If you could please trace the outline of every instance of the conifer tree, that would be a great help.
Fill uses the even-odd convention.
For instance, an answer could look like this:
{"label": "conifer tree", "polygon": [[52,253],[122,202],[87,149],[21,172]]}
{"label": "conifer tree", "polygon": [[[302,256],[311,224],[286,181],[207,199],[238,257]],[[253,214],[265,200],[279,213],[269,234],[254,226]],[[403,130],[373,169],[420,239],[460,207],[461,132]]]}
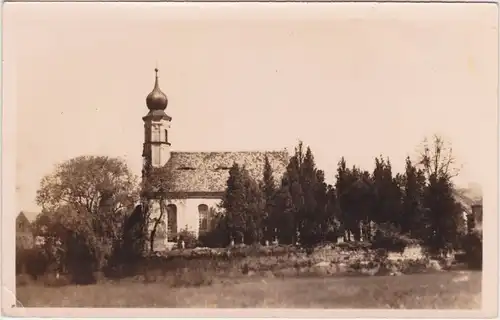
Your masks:
{"label": "conifer tree", "polygon": [[315,242],[325,241],[328,232],[330,227],[330,223],[328,210],[328,206],[329,200],[328,195],[329,187],[325,181],[325,173],[321,170],[317,170],[316,175],[315,197],[316,199],[316,225],[317,235],[315,238]]}
{"label": "conifer tree", "polygon": [[373,212],[373,220],[378,223],[384,223],[388,222],[395,225],[399,224],[401,208],[401,189],[396,180],[392,174],[392,168],[389,159],[386,160],[381,157],[375,159],[375,167],[372,176],[376,198],[377,198]]}
{"label": "conifer tree", "polygon": [[416,167],[411,161],[408,156],[406,159],[406,164],[405,173],[403,177],[403,183],[404,187],[402,207],[403,205],[403,211],[400,222],[402,233],[409,233],[414,238],[422,238],[427,222],[423,219],[425,218],[424,213],[423,201],[425,186],[425,177],[423,171],[416,168]]}
{"label": "conifer tree", "polygon": [[296,151],[296,155],[292,156],[286,170],[286,184],[289,188],[288,193],[290,197],[291,203],[288,212],[294,217],[290,220],[293,221],[294,236],[293,237],[294,241],[298,240],[296,236],[302,226],[301,214],[303,210],[304,203],[302,187],[300,181],[300,159],[303,157]]}
{"label": "conifer tree", "polygon": [[285,173],[282,179],[281,187],[277,191],[274,201],[274,209],[273,216],[276,222],[275,228],[277,232],[279,243],[286,244],[294,244],[296,241],[296,231],[295,212],[292,197],[290,193],[290,181],[287,174]]}
{"label": "conifer tree", "polygon": [[306,245],[311,245],[318,241],[316,238],[319,231],[318,228],[320,221],[317,198],[317,183],[316,169],[311,149],[308,146],[304,159],[300,168],[300,178],[303,201],[303,205],[299,210],[299,216],[300,222],[299,231],[302,243]]}
{"label": "conifer tree", "polygon": [[327,197],[326,216],[327,228],[326,237],[328,241],[332,241],[336,242],[339,235],[341,231],[340,210],[339,203],[337,197],[336,191],[334,186],[328,184],[327,188],[326,199]]}
{"label": "conifer tree", "polygon": [[246,228],[247,219],[245,216],[245,189],[244,180],[242,176],[240,166],[236,163],[234,163],[229,171],[229,176],[227,182],[227,186],[221,205],[221,207],[225,210],[227,218],[226,220],[228,233],[230,240],[234,240],[236,244],[241,242]]}
{"label": "conifer tree", "polygon": [[335,187],[339,210],[338,214],[341,226],[345,233],[344,235],[345,241],[350,241],[350,231],[354,223],[352,217],[349,213],[350,209],[349,189],[352,182],[352,176],[349,169],[347,168],[347,164],[343,156],[338,164],[337,170]]}
{"label": "conifer tree", "polygon": [[438,177],[433,173],[429,178],[429,182],[425,192],[424,202],[427,209],[426,213],[428,214],[426,218],[430,221],[424,240],[427,245],[433,252],[440,253],[447,253],[457,244],[458,238],[458,224],[461,217],[461,206],[455,200],[453,193],[453,187],[451,181],[445,176]]}
{"label": "conifer tree", "polygon": [[263,196],[258,184],[249,174],[245,167],[242,167],[240,172],[242,177],[244,189],[244,207],[243,212],[246,220],[244,236],[245,234],[245,244],[251,244],[261,242],[263,237],[264,208],[264,201]]}
{"label": "conifer tree", "polygon": [[263,230],[264,241],[266,240],[271,242],[276,235],[274,231],[277,226],[277,221],[274,216],[276,210],[274,210],[274,203],[276,192],[276,186],[273,175],[273,171],[267,155],[266,154],[265,160],[263,176],[262,185],[261,189],[262,189],[264,205]]}

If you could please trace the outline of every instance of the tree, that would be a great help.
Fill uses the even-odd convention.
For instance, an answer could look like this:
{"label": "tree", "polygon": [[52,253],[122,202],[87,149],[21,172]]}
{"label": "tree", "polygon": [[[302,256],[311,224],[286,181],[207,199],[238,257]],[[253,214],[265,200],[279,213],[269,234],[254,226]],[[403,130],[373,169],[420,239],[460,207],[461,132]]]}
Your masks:
{"label": "tree", "polygon": [[424,140],[419,157],[419,164],[427,179],[427,185],[424,196],[425,218],[429,223],[425,233],[424,240],[428,247],[433,251],[443,253],[448,251],[457,244],[458,228],[463,219],[461,205],[455,200],[454,193],[454,187],[452,179],[459,174],[459,169],[456,162],[451,144],[438,135],[434,135],[431,143],[426,139]]}
{"label": "tree", "polygon": [[[327,219],[327,186],[324,180],[324,172],[317,169],[311,149],[308,146],[304,153],[303,143],[300,140],[294,154],[288,163],[286,173],[282,180],[282,185],[276,197],[276,209],[279,211],[282,218],[286,218],[287,228],[286,235],[286,241],[296,242],[298,234],[301,245],[313,245],[325,239],[328,228]],[[288,224],[293,222],[293,228]],[[288,229],[290,226],[294,231]]]}
{"label": "tree", "polygon": [[460,172],[460,168],[457,164],[456,159],[453,153],[453,149],[451,143],[447,141],[441,136],[434,134],[431,141],[427,138],[425,138],[420,147],[418,163],[424,172],[428,182],[433,174],[436,178],[440,178],[444,176],[451,179],[457,176]]}
{"label": "tree", "polygon": [[427,215],[426,219],[430,222],[427,228],[426,236],[424,239],[425,243],[431,251],[438,253],[446,253],[453,249],[457,244],[458,238],[458,233],[459,219],[462,219],[461,214],[462,212],[460,204],[456,202],[453,193],[453,189],[451,181],[445,176],[438,177],[433,173],[429,179],[428,187],[426,189],[424,200]]}
{"label": "tree", "polygon": [[[165,167],[153,168],[149,162],[144,165],[143,172],[143,177],[141,187],[141,202],[143,222],[141,223],[142,229],[142,237],[149,241],[149,250],[153,252],[157,233],[159,229],[160,224],[165,221],[165,217],[167,213],[167,207],[166,203],[171,197],[174,188],[171,168]],[[151,203],[153,201],[158,201],[160,214],[156,217],[152,216]],[[182,199],[187,196],[183,193],[176,192],[174,196],[177,199]]]}
{"label": "tree", "polygon": [[375,159],[375,168],[372,175],[374,190],[376,196],[376,200],[373,215],[373,220],[378,223],[384,223],[388,222],[397,225],[400,219],[401,205],[401,188],[399,185],[398,180],[393,177],[391,164],[389,159],[383,159],[381,155],[380,157]]}
{"label": "tree", "polygon": [[244,193],[244,202],[243,214],[246,219],[246,226],[244,234],[245,236],[245,243],[248,244],[258,243],[262,242],[263,236],[263,223],[265,219],[265,204],[262,192],[258,183],[249,174],[245,167],[242,167],[240,173],[243,181]]}
{"label": "tree", "polygon": [[274,203],[276,192],[276,184],[274,180],[273,171],[267,155],[265,157],[264,169],[263,174],[262,185],[261,189],[263,194],[264,208],[265,213],[263,222],[264,234],[264,240],[271,241],[276,236],[274,231],[277,226],[277,222],[274,216]]}
{"label": "tree", "polygon": [[[321,237],[319,229],[321,222],[321,213],[318,207],[318,196],[321,197],[318,193],[319,191],[317,178],[317,171],[311,149],[308,147],[302,162],[299,168],[299,179],[301,192],[300,197],[303,199],[296,201],[303,203],[298,209],[300,225],[299,226],[299,231],[302,245],[303,244],[311,245],[319,241],[320,236]],[[324,177],[320,175],[323,180],[322,183],[324,183]],[[302,145],[298,145],[300,149]]]}
{"label": "tree", "polygon": [[334,186],[329,185],[327,186],[326,197],[327,202],[326,207],[326,219],[327,227],[326,236],[327,240],[331,241],[336,242],[339,235],[341,231],[341,219],[340,214],[341,212],[338,199],[337,198],[337,192]]}
{"label": "tree", "polygon": [[424,199],[424,194],[426,186],[426,181],[424,173],[421,169],[418,169],[411,161],[409,157],[406,157],[406,163],[405,172],[403,176],[403,186],[404,186],[402,207],[403,205],[403,211],[400,222],[401,229],[403,233],[409,233],[414,238],[421,239],[428,223],[425,219],[425,213],[423,201]]}
{"label": "tree", "polygon": [[350,231],[356,223],[352,215],[349,214],[351,208],[350,207],[351,203],[348,192],[353,182],[351,172],[347,167],[348,166],[343,156],[338,163],[335,186],[336,194],[336,198],[338,202],[339,212],[339,218],[342,228],[345,232],[344,237],[346,241],[350,241]]}
{"label": "tree", "polygon": [[316,184],[314,190],[314,194],[316,201],[316,208],[315,221],[317,225],[317,232],[318,237],[314,240],[317,242],[321,241],[325,241],[333,221],[334,220],[330,221],[330,216],[328,210],[329,201],[334,199],[330,199],[328,193],[331,186],[327,185],[325,181],[325,176],[324,171],[320,170],[316,170]]}
{"label": "tree", "polygon": [[[72,235],[71,239],[77,239],[85,245],[95,257],[100,269],[110,255],[115,244],[121,241],[124,217],[132,210],[137,199],[136,178],[122,160],[103,156],[81,156],[69,160],[56,166],[54,172],[44,177],[37,192],[36,202],[55,224],[62,226],[57,230],[64,230]],[[60,234],[61,239],[65,240],[67,245],[70,241],[64,234]]]}
{"label": "tree", "polygon": [[242,242],[247,220],[245,216],[245,187],[239,164],[235,162],[229,170],[229,176],[226,184],[227,186],[220,206],[225,210],[227,217],[226,221],[228,233],[231,242],[233,240],[237,243]]}
{"label": "tree", "polygon": [[293,205],[292,197],[290,193],[290,181],[286,172],[282,178],[281,187],[277,191],[274,201],[274,210],[273,215],[276,222],[276,226],[279,243],[286,244],[295,244],[296,240],[296,234],[297,232],[295,218],[295,211]]}

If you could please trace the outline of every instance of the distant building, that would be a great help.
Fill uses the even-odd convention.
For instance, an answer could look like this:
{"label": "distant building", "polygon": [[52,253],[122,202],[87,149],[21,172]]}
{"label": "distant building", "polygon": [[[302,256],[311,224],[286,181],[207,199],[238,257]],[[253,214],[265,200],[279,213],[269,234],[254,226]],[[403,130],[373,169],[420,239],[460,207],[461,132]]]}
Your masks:
{"label": "distant building", "polygon": [[455,200],[461,205],[462,209],[462,214],[465,224],[466,229],[468,229],[468,225],[469,221],[468,217],[472,216],[474,220],[475,229],[479,229],[482,228],[482,222],[483,218],[482,209],[482,198],[478,199],[474,199],[470,197],[462,190],[458,190],[454,192]]}
{"label": "distant building", "polygon": [[[145,132],[143,151],[143,179],[147,179],[161,170],[168,176],[169,180],[168,192],[164,193],[166,214],[160,226],[155,242],[160,250],[173,244],[179,231],[186,229],[197,235],[208,230],[211,209],[215,208],[223,196],[229,174],[228,171],[235,162],[246,167],[252,177],[257,180],[262,179],[266,154],[278,181],[286,169],[289,158],[287,151],[251,151],[229,152],[172,152],[168,133],[172,118],[165,113],[168,102],[167,96],[159,88],[157,69],[155,69],[156,75],[154,87],[151,93],[146,97],[146,103],[149,110],[148,114],[143,117]],[[160,217],[160,200],[158,195],[150,195],[150,203],[151,217]]]}
{"label": "distant building", "polygon": [[21,211],[16,218],[16,248],[22,248],[26,249],[28,248],[32,248],[34,244],[34,239],[30,222],[23,211]]}

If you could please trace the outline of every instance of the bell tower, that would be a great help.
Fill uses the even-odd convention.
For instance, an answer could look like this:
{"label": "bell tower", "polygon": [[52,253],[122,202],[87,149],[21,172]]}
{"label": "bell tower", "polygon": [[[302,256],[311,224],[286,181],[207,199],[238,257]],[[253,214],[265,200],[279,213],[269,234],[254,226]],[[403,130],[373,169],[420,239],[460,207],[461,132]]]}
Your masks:
{"label": "bell tower", "polygon": [[165,113],[168,103],[167,96],[160,90],[159,83],[158,70],[156,67],[155,72],[155,81],[153,90],[148,95],[146,98],[146,104],[149,111],[147,115],[143,117],[144,125],[143,163],[143,175],[148,173],[149,168],[156,168],[163,167],[168,161],[170,157],[170,147],[169,136],[168,134],[172,118]]}

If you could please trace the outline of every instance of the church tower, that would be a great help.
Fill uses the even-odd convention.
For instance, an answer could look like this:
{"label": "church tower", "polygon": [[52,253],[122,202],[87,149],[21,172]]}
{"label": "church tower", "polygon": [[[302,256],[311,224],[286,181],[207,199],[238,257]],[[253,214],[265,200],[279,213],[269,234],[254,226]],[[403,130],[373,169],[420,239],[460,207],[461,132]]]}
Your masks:
{"label": "church tower", "polygon": [[172,118],[165,113],[165,110],[168,104],[167,96],[163,93],[159,87],[158,73],[158,69],[155,69],[155,81],[153,90],[146,98],[146,104],[149,110],[148,114],[143,117],[145,133],[143,148],[143,175],[146,174],[149,168],[156,168],[163,167],[168,161],[170,157],[170,147],[171,145],[168,139],[168,131],[169,131]]}

